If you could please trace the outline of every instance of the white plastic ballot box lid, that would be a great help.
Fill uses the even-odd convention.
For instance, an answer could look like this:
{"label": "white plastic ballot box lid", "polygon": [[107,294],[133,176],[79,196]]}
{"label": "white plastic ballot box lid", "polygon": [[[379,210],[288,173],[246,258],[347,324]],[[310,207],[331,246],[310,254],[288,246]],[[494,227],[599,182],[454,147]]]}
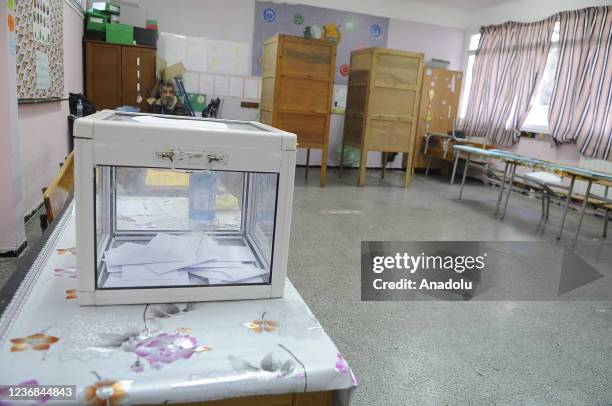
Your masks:
{"label": "white plastic ballot box lid", "polygon": [[110,110],[104,110],[86,117],[76,119],[74,137],[101,140],[160,142],[194,142],[213,145],[229,145],[244,148],[252,148],[272,150],[296,150],[296,135],[253,121],[246,121],[215,119],[209,119],[190,117],[119,112]]}

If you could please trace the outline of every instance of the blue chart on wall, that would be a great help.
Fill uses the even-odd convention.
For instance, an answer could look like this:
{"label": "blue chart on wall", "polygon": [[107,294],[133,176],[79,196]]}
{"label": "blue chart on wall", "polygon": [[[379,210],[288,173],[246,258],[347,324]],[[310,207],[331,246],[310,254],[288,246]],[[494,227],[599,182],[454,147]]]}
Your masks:
{"label": "blue chart on wall", "polygon": [[314,27],[313,31],[320,30],[325,37],[325,27],[329,24],[335,24],[339,33],[339,41],[337,45],[335,84],[347,84],[348,72],[351,51],[371,47],[386,47],[389,24],[389,19],[385,18],[318,7],[292,4],[281,4],[268,1],[255,1],[255,19],[254,23],[252,76],[261,76],[261,59],[264,40],[278,33],[303,36],[306,27]]}

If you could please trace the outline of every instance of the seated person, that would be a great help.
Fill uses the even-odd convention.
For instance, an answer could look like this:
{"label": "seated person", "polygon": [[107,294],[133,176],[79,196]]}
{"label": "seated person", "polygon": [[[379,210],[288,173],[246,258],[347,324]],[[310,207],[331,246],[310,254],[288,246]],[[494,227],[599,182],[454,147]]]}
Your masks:
{"label": "seated person", "polygon": [[156,114],[162,114],[184,116],[188,114],[184,106],[176,95],[174,86],[172,82],[167,81],[161,85],[160,96],[152,106],[152,112]]}

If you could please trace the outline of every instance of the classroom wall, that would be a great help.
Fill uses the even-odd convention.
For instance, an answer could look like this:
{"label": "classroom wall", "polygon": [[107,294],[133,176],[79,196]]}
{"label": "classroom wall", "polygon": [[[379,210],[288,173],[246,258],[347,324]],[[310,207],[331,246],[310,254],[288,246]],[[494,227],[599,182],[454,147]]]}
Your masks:
{"label": "classroom wall", "polygon": [[433,58],[445,60],[450,62],[449,70],[461,70],[463,63],[463,55],[465,31],[466,30],[427,23],[420,23],[395,19],[391,19],[390,24],[388,42],[388,47],[397,49],[408,50],[425,53],[427,61]]}
{"label": "classroom wall", "polygon": [[[388,39],[388,47],[404,50],[424,52],[427,60],[434,58],[449,60],[452,68],[459,69],[462,64],[465,30],[451,27],[463,24],[467,21],[467,14],[447,9],[443,9],[421,5],[411,5],[406,2],[394,0],[385,0],[372,5],[367,2],[341,1],[322,2],[311,0],[306,0],[299,3],[390,17],[404,16],[407,20],[391,18]],[[225,2],[223,8],[206,6],[214,3],[209,1],[181,0],[178,8],[175,3],[160,0],[150,0],[145,3],[141,2],[138,8],[122,6],[121,15],[121,23],[143,26],[147,18],[156,18],[161,31],[184,35],[204,37],[220,40],[244,42],[252,45],[254,17],[254,0],[230,0]],[[339,147],[342,137],[344,116],[334,114],[331,119],[330,130],[330,143],[328,165],[335,166],[339,164]],[[243,109],[239,107],[240,99],[224,98],[222,113],[223,118],[257,120],[259,116],[257,109]],[[368,166],[380,167],[380,153],[373,153],[368,155]],[[310,161],[312,165],[320,165],[320,151],[312,150]],[[304,164],[306,151],[300,150],[298,154],[298,164]],[[398,157],[392,166],[401,167],[401,157]],[[430,21],[440,21],[440,25],[429,24]]]}
{"label": "classroom wall", "polygon": [[[42,201],[41,189],[49,184],[59,170],[59,165],[67,155],[69,148],[67,118],[69,114],[68,101],[47,103],[18,105],[18,128],[21,145],[21,161],[24,186],[24,203],[23,207],[24,215],[29,213],[37,207]],[[63,22],[64,70],[64,91],[66,99],[69,92],[78,93],[83,92],[82,52],[83,18],[81,14],[75,10],[68,0],[63,1]]]}
{"label": "classroom wall", "polygon": [[19,150],[20,146],[17,128],[16,64],[14,50],[9,44],[8,26],[6,22],[8,17],[7,2],[2,1],[0,5],[0,17],[3,21],[0,25],[0,88],[4,90],[0,94],[0,253],[16,251],[25,241],[25,233],[22,210],[23,204],[23,190],[20,166],[20,157]]}

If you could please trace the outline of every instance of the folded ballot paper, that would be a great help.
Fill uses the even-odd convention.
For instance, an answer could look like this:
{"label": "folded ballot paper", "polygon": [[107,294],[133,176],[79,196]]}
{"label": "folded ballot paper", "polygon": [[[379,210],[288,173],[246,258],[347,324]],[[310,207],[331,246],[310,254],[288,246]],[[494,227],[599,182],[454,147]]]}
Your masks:
{"label": "folded ballot paper", "polygon": [[179,235],[159,233],[145,245],[131,242],[125,242],[106,251],[104,259],[108,276],[103,287],[164,286],[197,285],[201,284],[260,283],[264,282],[264,276],[270,271],[259,267],[250,248],[245,246],[227,245],[215,241],[204,232]]}

